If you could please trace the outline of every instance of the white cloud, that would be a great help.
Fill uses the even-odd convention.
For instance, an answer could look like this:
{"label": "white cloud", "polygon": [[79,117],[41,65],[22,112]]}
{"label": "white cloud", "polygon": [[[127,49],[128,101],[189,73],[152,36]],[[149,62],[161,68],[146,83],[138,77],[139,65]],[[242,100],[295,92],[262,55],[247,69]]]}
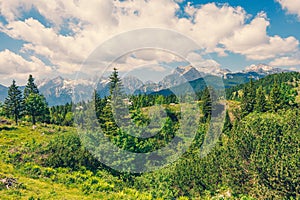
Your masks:
{"label": "white cloud", "polygon": [[270,24],[267,18],[265,13],[259,13],[251,22],[251,23],[240,27],[239,29],[235,30],[232,36],[224,39],[221,43],[225,46],[226,49],[232,52],[244,55],[249,59],[256,60],[264,60],[272,58],[289,53],[297,51],[299,42],[295,37],[282,38],[278,36],[267,36],[267,28]]}
{"label": "white cloud", "polygon": [[[88,2],[80,0],[62,0],[50,1],[38,0],[34,1],[0,0],[0,13],[8,21],[8,25],[1,25],[0,31],[4,32],[12,38],[26,41],[21,52],[32,55],[45,57],[60,73],[71,74],[80,69],[82,63],[98,45],[117,34],[133,29],[154,27],[174,30],[192,39],[208,53],[215,52],[222,56],[226,56],[227,51],[244,55],[249,59],[260,60],[282,56],[295,51],[298,47],[298,42],[294,37],[282,38],[278,36],[268,36],[266,29],[270,24],[264,13],[260,13],[252,20],[242,7],[232,7],[226,4],[218,6],[214,3],[210,3],[196,7],[189,4],[184,9],[189,18],[180,18],[175,14],[179,8],[178,1],[168,0],[132,0],[128,1],[92,0]],[[153,52],[137,52],[135,57],[121,59],[118,64],[128,68],[145,65],[154,65],[160,62],[170,62],[178,60],[174,55]],[[86,69],[85,73],[94,73],[103,69],[115,51],[130,46],[132,40],[143,40],[143,35],[109,46],[106,52],[102,52],[103,64],[97,62],[99,69],[94,68]],[[38,19],[29,18],[23,20],[19,19],[24,13],[28,12],[31,8],[35,9],[50,22],[51,26],[46,28]],[[166,43],[169,48],[188,49],[188,44],[175,37],[166,39],[163,35],[154,38],[161,38],[161,43]],[[204,66],[221,65],[212,59],[203,59],[200,64]],[[69,29],[70,35],[60,33],[64,29]]]}
{"label": "white cloud", "polygon": [[26,80],[27,79],[29,74],[32,74],[37,77],[42,77],[51,74],[52,70],[49,66],[45,65],[40,59],[34,56],[30,56],[30,60],[26,60],[21,56],[14,53],[8,50],[5,50],[0,52],[0,76],[1,80],[5,82],[9,81],[9,82],[13,79],[22,80],[23,82],[20,83],[25,83],[24,80]]}
{"label": "white cloud", "polygon": [[203,58],[203,56],[198,53],[192,52],[187,56],[187,60],[198,70],[202,72],[209,73],[220,70],[220,66],[221,66],[218,62],[210,58]]}
{"label": "white cloud", "polygon": [[277,58],[269,63],[272,66],[280,67],[287,66],[300,66],[300,58],[286,57],[279,57],[281,58]]}
{"label": "white cloud", "polygon": [[289,14],[293,14],[297,15],[299,20],[300,20],[300,0],[275,0],[279,3],[280,3],[282,8],[288,11]]}

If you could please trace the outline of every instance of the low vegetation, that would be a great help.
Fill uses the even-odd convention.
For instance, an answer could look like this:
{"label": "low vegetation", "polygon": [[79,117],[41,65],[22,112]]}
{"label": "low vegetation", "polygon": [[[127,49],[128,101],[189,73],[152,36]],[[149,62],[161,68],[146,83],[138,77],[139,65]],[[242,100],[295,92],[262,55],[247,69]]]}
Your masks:
{"label": "low vegetation", "polygon": [[[84,123],[91,129],[98,123],[107,138],[119,148],[138,153],[152,152],[165,146],[177,135],[180,125],[181,113],[179,99],[175,96],[149,95],[129,96],[123,97],[121,85],[116,69],[111,77],[111,95],[102,99],[95,91],[93,101],[48,108],[33,120],[30,112],[20,112],[16,121],[14,113],[7,113],[8,100],[1,108],[2,118],[0,128],[0,180],[17,180],[8,187],[0,182],[0,193],[1,199],[245,199],[300,199],[300,193],[300,150],[300,114],[300,109],[298,105],[298,83],[300,79],[299,73],[287,73],[267,76],[263,79],[227,89],[227,109],[222,135],[207,156],[201,157],[201,147],[211,119],[211,114],[215,103],[211,95],[218,92],[211,87],[198,92],[195,100],[200,112],[196,136],[190,147],[178,160],[159,170],[145,173],[120,172],[109,167],[100,162],[87,148],[90,144],[84,143],[78,130]],[[140,138],[129,135],[129,131],[134,131],[133,126],[126,129],[119,128],[112,110],[117,108],[120,112],[123,120],[134,121],[135,126],[146,127],[153,119],[160,127],[149,130],[150,135],[156,133],[152,138]],[[166,119],[161,125],[159,119],[149,117],[150,109],[152,105],[161,105],[166,111]],[[113,105],[113,98],[116,94],[126,100],[129,106],[129,112],[123,112],[121,103]],[[96,115],[95,121],[82,117],[92,107]],[[80,108],[75,117],[71,107]],[[131,157],[127,162],[122,164],[129,167]],[[104,145],[96,148],[106,148]],[[148,163],[143,163],[146,168]],[[183,144],[179,142],[178,147]]]}

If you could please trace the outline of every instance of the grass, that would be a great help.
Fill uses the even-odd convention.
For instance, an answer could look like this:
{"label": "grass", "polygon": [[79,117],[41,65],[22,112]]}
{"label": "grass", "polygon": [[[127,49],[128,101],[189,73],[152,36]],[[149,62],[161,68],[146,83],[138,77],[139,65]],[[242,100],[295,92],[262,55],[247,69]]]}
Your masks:
{"label": "grass", "polygon": [[[37,177],[33,177],[31,173],[27,173],[23,170],[29,163],[21,163],[17,166],[8,161],[11,155],[26,145],[35,143],[43,145],[55,137],[61,135],[69,133],[73,134],[77,134],[75,128],[39,124],[35,128],[26,124],[17,126],[13,125],[0,125],[0,179],[9,177],[13,177],[17,179],[19,184],[16,188],[7,189],[0,181],[0,200],[12,200],[25,199],[29,200],[38,199],[53,199],[57,200],[64,199],[70,200],[83,199],[151,199],[150,194],[141,193],[134,189],[124,186],[116,188],[110,181],[117,178],[110,175],[106,175],[102,178],[88,171],[86,173],[76,172],[71,172],[67,170],[61,170],[48,168],[36,165],[29,165],[32,169],[35,167],[43,173],[49,169],[56,172],[52,177],[46,177],[42,174]],[[77,177],[81,176],[87,176],[86,181],[78,181],[73,184],[68,184],[66,181],[73,177],[75,181]]]}

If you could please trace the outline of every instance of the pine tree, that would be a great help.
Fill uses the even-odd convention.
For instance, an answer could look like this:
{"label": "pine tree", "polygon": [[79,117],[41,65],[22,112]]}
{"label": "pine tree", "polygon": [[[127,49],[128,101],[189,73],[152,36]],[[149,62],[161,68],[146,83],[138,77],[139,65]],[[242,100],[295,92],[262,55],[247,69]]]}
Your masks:
{"label": "pine tree", "polygon": [[267,103],[264,90],[263,89],[261,85],[257,90],[256,93],[256,98],[255,105],[254,107],[255,111],[260,112],[264,112],[266,111]]}
{"label": "pine tree", "polygon": [[47,104],[45,99],[44,96],[38,94],[32,93],[25,99],[25,107],[27,114],[31,115],[32,123],[34,126],[36,123],[36,117],[39,116],[44,116],[47,109]]}
{"label": "pine tree", "polygon": [[18,87],[15,82],[15,80],[13,80],[13,82],[11,86],[9,87],[8,92],[8,96],[5,100],[5,109],[6,113],[8,116],[12,116],[14,119],[17,126],[18,124],[18,120],[20,117],[22,110],[22,93],[18,88]]}
{"label": "pine tree", "polygon": [[29,75],[28,81],[26,87],[25,85],[24,94],[24,101],[23,101],[26,113],[30,115],[32,119],[32,123],[35,124],[36,124],[36,117],[40,116],[42,120],[43,121],[47,121],[47,115],[49,115],[49,111],[47,105],[47,103],[44,96],[40,94],[39,95],[39,91],[35,83],[34,84],[34,79],[32,75]]}
{"label": "pine tree", "polygon": [[202,111],[204,119],[208,119],[211,115],[212,109],[212,101],[208,87],[206,87],[203,92],[202,95],[201,99],[203,103],[202,106]]}
{"label": "pine tree", "polygon": [[231,132],[229,131],[231,130],[233,125],[232,125],[229,114],[228,110],[226,110],[225,121],[224,120],[223,132],[222,130],[223,133],[227,132]]}
{"label": "pine tree", "polygon": [[128,125],[130,120],[129,112],[124,102],[124,98],[125,96],[123,92],[123,86],[117,70],[115,67],[114,70],[110,77],[110,100],[112,111],[112,115],[113,113],[114,120],[120,127]]}
{"label": "pine tree", "polygon": [[122,93],[122,88],[123,90],[121,80],[119,77],[119,76],[118,72],[116,68],[114,68],[114,70],[110,77],[109,76],[110,82],[110,95],[112,96],[113,94],[117,95],[121,95]]}
{"label": "pine tree", "polygon": [[269,100],[269,102],[270,110],[276,112],[283,107],[283,99],[282,99],[283,97],[279,86],[277,82],[278,81],[275,81],[270,93]]}
{"label": "pine tree", "polygon": [[34,84],[34,79],[32,75],[30,73],[27,84],[25,87],[24,92],[24,99],[26,99],[31,93],[38,94],[39,94],[39,91],[35,83]]}
{"label": "pine tree", "polygon": [[243,92],[243,94],[241,102],[242,115],[244,116],[248,114],[254,110],[255,99],[256,97],[254,85],[252,79],[250,79],[250,83],[244,87]]}

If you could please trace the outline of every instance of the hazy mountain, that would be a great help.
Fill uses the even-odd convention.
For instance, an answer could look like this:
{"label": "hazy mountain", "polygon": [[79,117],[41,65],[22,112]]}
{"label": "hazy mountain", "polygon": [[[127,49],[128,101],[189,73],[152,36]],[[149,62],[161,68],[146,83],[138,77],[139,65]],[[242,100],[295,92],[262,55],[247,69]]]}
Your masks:
{"label": "hazy mountain", "polygon": [[[184,84],[188,82],[190,85],[192,82],[192,87],[198,90],[206,86],[205,80],[209,80],[209,82],[213,82],[221,77],[224,82],[225,87],[229,87],[248,82],[251,78],[256,80],[264,77],[267,75],[277,73],[285,72],[289,71],[278,68],[274,68],[264,64],[260,64],[258,65],[253,65],[246,67],[242,72],[232,72],[227,69],[222,69],[213,67],[209,68],[201,69],[190,66],[181,66],[174,69],[173,72],[158,83],[148,81],[145,83],[133,76],[128,76],[123,78],[122,81],[124,88],[124,92],[127,94],[139,94],[143,93],[148,94],[157,92],[160,93],[168,93],[168,88],[179,88],[180,91],[185,87]],[[52,79],[45,79],[37,81],[36,82],[40,91],[46,98],[50,106],[64,104],[72,101],[72,99],[76,102],[91,99],[94,89],[96,89],[101,97],[108,96],[109,94],[109,78],[102,78],[94,77],[91,79],[82,79],[72,80],[59,76]],[[4,101],[7,95],[8,88],[0,84],[0,101]],[[23,85],[20,89],[24,89]]]}
{"label": "hazy mountain", "polygon": [[5,98],[7,97],[7,94],[8,88],[0,84],[0,101],[3,102],[4,102]]}
{"label": "hazy mountain", "polygon": [[[92,93],[91,92],[93,91],[92,82],[88,80],[76,80],[64,79],[63,77],[59,76],[53,79],[46,79],[37,82],[38,87],[40,91],[45,97],[47,100],[48,104],[52,106],[55,105],[59,105],[67,103],[72,101],[73,97],[75,102],[81,101],[82,100],[86,100],[90,98]],[[72,97],[74,93],[76,96]]]}
{"label": "hazy mountain", "polygon": [[[251,78],[252,79],[257,80],[263,78],[268,75],[271,74],[286,72],[289,72],[289,70],[285,70],[278,68],[274,68],[270,66],[263,64],[258,65],[252,65],[248,67],[244,70],[240,72],[231,72],[230,70],[224,69],[214,70],[212,74],[205,74],[203,79],[202,77],[194,80],[186,81],[184,83],[172,86],[167,88],[163,88],[160,90],[153,90],[153,94],[159,94],[168,95],[172,93],[171,90],[179,93],[184,93],[192,90],[196,92],[200,91],[208,85],[212,86],[215,88],[220,88],[224,86],[226,88],[232,87],[241,84],[249,82]],[[190,69],[190,67],[187,68]]]}
{"label": "hazy mountain", "polygon": [[197,69],[191,66],[179,66],[181,67],[177,67],[173,72],[173,73],[167,76],[161,81],[159,85],[164,88],[167,88],[181,84],[186,82],[195,80],[200,78],[204,76],[204,73],[200,73]]}
{"label": "hazy mountain", "polygon": [[[96,89],[101,97],[108,96],[109,94],[109,78],[102,78],[84,79],[79,79],[75,80],[65,79],[59,76],[53,79],[45,79],[37,82],[38,87],[40,91],[46,98],[50,106],[64,104],[72,101],[77,102],[82,101],[86,101],[91,99],[94,91]],[[123,87],[124,85],[124,93],[131,94],[137,89],[143,85],[143,82],[137,78],[132,76],[129,76],[122,79]]]}
{"label": "hazy mountain", "polygon": [[260,64],[256,65],[251,65],[245,68],[246,69],[242,71],[243,73],[254,72],[258,73],[259,74],[263,75],[267,76],[265,75],[280,73],[285,72],[289,72],[290,70],[283,69],[279,68],[275,68],[265,64]]}
{"label": "hazy mountain", "polygon": [[141,87],[144,83],[139,79],[133,76],[127,76],[122,79],[122,83],[124,87],[124,90],[126,94],[133,94],[136,90],[137,89]]}

